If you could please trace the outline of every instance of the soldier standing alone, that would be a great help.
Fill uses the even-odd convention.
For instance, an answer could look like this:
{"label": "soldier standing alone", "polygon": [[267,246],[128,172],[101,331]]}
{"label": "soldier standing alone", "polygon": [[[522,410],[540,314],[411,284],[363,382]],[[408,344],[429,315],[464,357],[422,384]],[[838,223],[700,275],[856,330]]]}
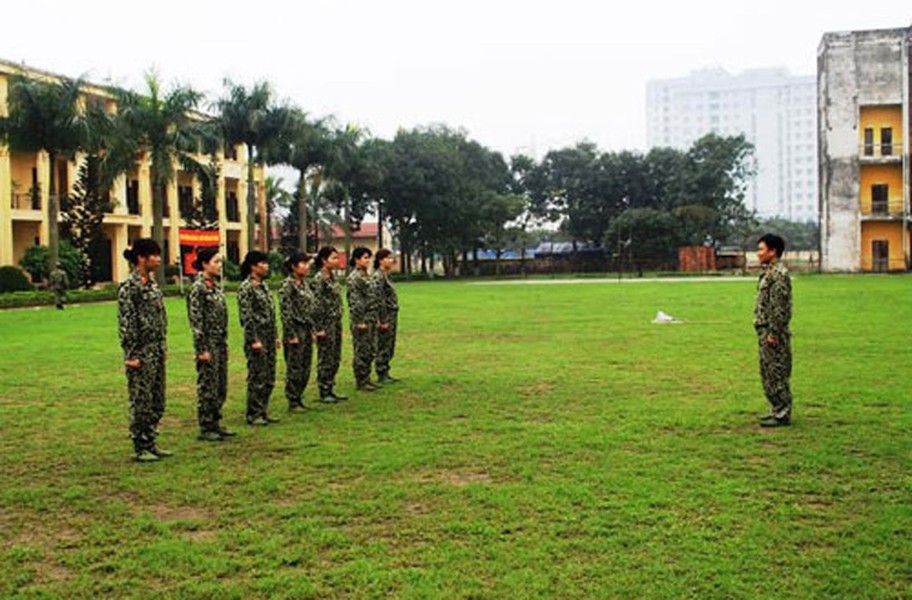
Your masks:
{"label": "soldier standing alone", "polygon": [[120,284],[118,291],[118,311],[119,333],[126,370],[130,408],[130,432],[134,447],[136,460],[140,462],[152,462],[171,455],[171,452],[160,449],[155,442],[157,427],[165,409],[165,368],[167,321],[162,294],[152,275],[161,262],[161,248],[153,239],[143,238],[136,240],[131,248],[124,251],[123,255],[135,268],[127,279]]}
{"label": "soldier standing alone", "polygon": [[276,351],[278,343],[273,299],[266,282],[269,271],[268,257],[265,253],[258,251],[249,251],[241,266],[241,272],[245,279],[239,286],[238,295],[239,317],[244,333],[244,346],[248,369],[247,380],[247,421],[249,425],[261,426],[280,421],[267,415],[268,404],[275,382]]}
{"label": "soldier standing alone", "polygon": [[197,372],[198,420],[200,429],[199,440],[204,441],[220,441],[235,434],[221,426],[222,410],[227,393],[228,346],[227,342],[228,332],[226,300],[218,281],[221,273],[222,259],[217,247],[209,247],[199,250],[193,266],[199,273],[187,296],[188,315],[192,333]]}
{"label": "soldier standing alone", "polygon": [[781,261],[785,246],[784,240],[775,234],[765,234],[758,242],[757,256],[762,266],[762,272],[759,279],[754,317],[754,326],[758,335],[760,371],[765,393],[770,406],[770,412],[761,418],[760,424],[764,427],[786,426],[790,424],[792,401],[790,382],[792,363],[789,326],[792,309],[792,297],[790,277],[786,268]]}
{"label": "soldier standing alone", "polygon": [[58,262],[53,270],[49,273],[49,284],[55,296],[55,303],[58,310],[63,310],[66,297],[66,293],[69,286],[69,281],[67,273],[62,269],[62,265]]}

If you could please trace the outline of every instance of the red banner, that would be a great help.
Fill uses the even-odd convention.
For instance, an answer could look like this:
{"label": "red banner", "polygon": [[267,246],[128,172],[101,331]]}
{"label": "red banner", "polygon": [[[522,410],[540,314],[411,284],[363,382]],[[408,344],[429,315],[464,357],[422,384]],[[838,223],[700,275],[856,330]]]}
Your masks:
{"label": "red banner", "polygon": [[218,247],[220,243],[219,230],[201,230],[197,229],[179,228],[179,240],[183,270],[183,273],[187,275],[193,275],[198,272],[193,267],[193,263],[196,258],[197,250],[204,247]]}

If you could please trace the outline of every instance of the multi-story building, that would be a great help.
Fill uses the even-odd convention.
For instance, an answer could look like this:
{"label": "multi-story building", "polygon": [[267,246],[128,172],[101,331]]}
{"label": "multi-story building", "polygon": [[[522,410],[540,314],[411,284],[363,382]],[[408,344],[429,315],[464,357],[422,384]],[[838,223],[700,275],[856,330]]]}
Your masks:
{"label": "multi-story building", "polygon": [[685,150],[705,134],[734,135],[743,134],[754,146],[754,176],[749,183],[745,203],[761,217],[781,217],[796,221],[816,221],[818,216],[817,198],[816,83],[814,76],[790,76],[785,69],[755,69],[732,75],[721,69],[694,71],[688,77],[650,81],[647,86],[647,142],[649,147],[669,147]]}
{"label": "multi-story building", "polygon": [[[30,245],[49,243],[47,211],[49,187],[47,153],[19,152],[0,143],[0,265],[17,265]],[[152,189],[149,160],[143,159],[117,180],[111,192],[113,211],[105,215],[103,227],[104,239],[94,258],[100,268],[100,280],[117,281],[128,276],[129,267],[122,254],[135,238],[152,236]],[[245,147],[240,145],[217,154],[220,165],[216,203],[221,249],[229,259],[238,262],[247,251],[246,220],[247,177]],[[164,207],[164,259],[167,264],[176,264],[179,253],[179,228],[183,226],[188,199],[199,197],[199,182],[189,173],[175,165],[176,174],[168,188]],[[52,80],[61,76],[0,60],[0,116],[7,116],[10,79],[17,75]],[[62,195],[72,190],[80,160],[78,155],[74,160],[59,158],[54,165],[58,189]],[[84,100],[104,103],[106,110],[117,111],[116,99],[101,86],[84,86]],[[265,196],[262,168],[254,169],[260,219],[265,219]],[[259,224],[258,231],[266,230]]]}
{"label": "multi-story building", "polygon": [[818,51],[821,259],[822,269],[829,271],[896,271],[909,269],[912,234],[910,216],[910,173],[908,135],[904,130],[910,119],[910,40],[912,28],[829,33],[823,36]]}

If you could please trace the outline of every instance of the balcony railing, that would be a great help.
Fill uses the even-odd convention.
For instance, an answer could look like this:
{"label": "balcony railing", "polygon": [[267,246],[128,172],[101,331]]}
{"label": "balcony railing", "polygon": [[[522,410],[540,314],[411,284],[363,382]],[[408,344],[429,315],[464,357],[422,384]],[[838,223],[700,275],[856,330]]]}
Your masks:
{"label": "balcony railing", "polygon": [[890,144],[875,144],[862,144],[859,148],[860,156],[863,158],[881,159],[888,158],[893,158],[900,159],[902,155],[902,143]]}
{"label": "balcony railing", "polygon": [[25,193],[11,193],[11,208],[19,210],[41,210],[41,199],[38,194],[31,192]]}
{"label": "balcony railing", "polygon": [[883,201],[872,201],[868,204],[862,204],[861,210],[862,215],[875,217],[900,216],[903,214],[903,200],[899,198]]}

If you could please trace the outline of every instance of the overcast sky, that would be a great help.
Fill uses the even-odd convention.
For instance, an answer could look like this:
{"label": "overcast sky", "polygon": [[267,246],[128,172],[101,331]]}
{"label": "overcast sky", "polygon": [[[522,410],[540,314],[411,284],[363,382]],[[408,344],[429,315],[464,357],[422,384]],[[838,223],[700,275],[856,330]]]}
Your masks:
{"label": "overcast sky", "polygon": [[823,32],[909,26],[912,4],[897,1],[808,3],[778,0],[760,2],[700,0],[610,2],[569,0],[543,2],[536,0],[349,0],[233,2],[229,0],[158,0],[146,3],[100,0],[31,0],[3,4],[0,58],[70,76],[86,75],[90,80],[139,88],[144,71],[156,67],[165,82],[191,84],[216,99],[226,76],[245,84],[266,78],[280,95],[314,115],[334,114],[341,122],[356,122],[380,137],[390,138],[398,128],[441,122],[466,129],[473,138],[508,155],[519,151],[540,156],[548,149],[590,139],[606,150],[645,149],[645,83],[651,79],[686,76],[693,69],[720,66],[735,74],[745,68],[785,66],[795,75],[815,73],[817,47]]}

